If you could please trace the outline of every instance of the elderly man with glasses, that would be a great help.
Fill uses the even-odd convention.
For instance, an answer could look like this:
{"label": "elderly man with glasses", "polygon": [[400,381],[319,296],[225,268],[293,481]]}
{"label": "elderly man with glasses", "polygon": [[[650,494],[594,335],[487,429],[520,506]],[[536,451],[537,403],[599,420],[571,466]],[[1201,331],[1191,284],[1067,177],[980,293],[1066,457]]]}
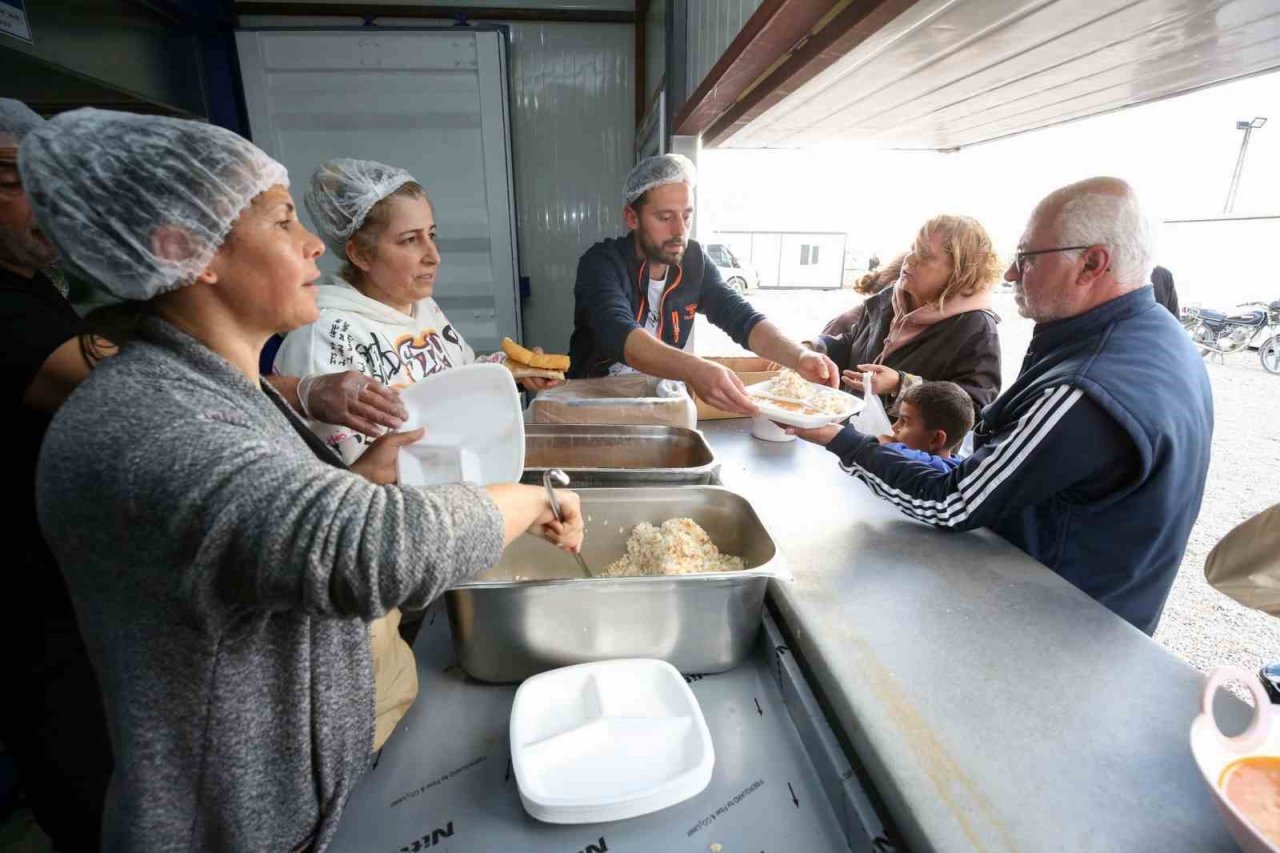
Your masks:
{"label": "elderly man with glasses", "polygon": [[843,468],[912,518],[949,530],[989,527],[1144,632],[1154,633],[1200,506],[1208,467],[1213,418],[1211,391],[1205,367],[1176,320],[1155,301],[1148,279],[1149,229],[1131,187],[1115,178],[1094,178],[1053,191],[1035,209],[1005,278],[1014,283],[1019,312],[1037,323],[1017,381],[983,411],[975,430],[975,452],[953,471],[943,472],[881,447],[875,437],[837,426],[795,432],[837,454]]}

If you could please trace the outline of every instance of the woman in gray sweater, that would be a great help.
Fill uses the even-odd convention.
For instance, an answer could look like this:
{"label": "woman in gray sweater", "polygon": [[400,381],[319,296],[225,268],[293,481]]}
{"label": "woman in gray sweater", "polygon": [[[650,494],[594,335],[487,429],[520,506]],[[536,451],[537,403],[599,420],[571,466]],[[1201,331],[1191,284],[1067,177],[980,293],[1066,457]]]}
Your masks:
{"label": "woman in gray sweater", "polygon": [[[193,122],[80,109],[57,117],[22,142],[20,168],[40,225],[77,273],[143,305],[139,339],[101,367],[68,400],[51,425],[39,460],[37,496],[41,525],[65,573],[103,690],[116,761],[104,819],[104,850],[320,850],[328,844],[347,796],[370,762],[374,701],[367,623],[394,607],[421,608],[451,584],[497,562],[504,546],[527,529],[570,551],[581,545],[582,520],[575,494],[561,495],[567,523],[555,523],[540,489],[511,484],[482,488],[459,484],[431,489],[378,485],[345,469],[257,374],[257,355],[268,336],[315,320],[315,264],[323,245],[297,222],[284,168],[229,131]],[[385,475],[408,435],[387,437],[375,450]]]}

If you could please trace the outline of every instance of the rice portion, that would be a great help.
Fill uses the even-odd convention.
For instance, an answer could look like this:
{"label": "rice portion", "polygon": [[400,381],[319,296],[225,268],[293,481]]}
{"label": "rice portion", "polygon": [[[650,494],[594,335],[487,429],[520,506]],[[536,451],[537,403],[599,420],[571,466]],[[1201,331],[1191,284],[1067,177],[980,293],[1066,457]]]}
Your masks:
{"label": "rice portion", "polygon": [[802,378],[798,373],[790,370],[783,370],[767,387],[769,393],[778,397],[804,401],[805,407],[804,414],[842,414],[850,409],[850,400],[839,392],[829,389],[820,388]]}
{"label": "rice portion", "polygon": [[645,521],[634,528],[627,542],[627,554],[598,573],[601,577],[680,575],[744,570],[744,563],[740,557],[721,554],[706,532],[690,518],[676,518],[665,521],[659,528]]}
{"label": "rice portion", "polygon": [[815,394],[818,389],[795,372],[789,369],[784,369],[773,379],[768,387],[769,392],[777,396],[800,400],[807,400]]}
{"label": "rice portion", "polygon": [[826,390],[819,390],[813,397],[806,401],[806,406],[821,414],[841,414],[849,409],[849,400],[838,392]]}

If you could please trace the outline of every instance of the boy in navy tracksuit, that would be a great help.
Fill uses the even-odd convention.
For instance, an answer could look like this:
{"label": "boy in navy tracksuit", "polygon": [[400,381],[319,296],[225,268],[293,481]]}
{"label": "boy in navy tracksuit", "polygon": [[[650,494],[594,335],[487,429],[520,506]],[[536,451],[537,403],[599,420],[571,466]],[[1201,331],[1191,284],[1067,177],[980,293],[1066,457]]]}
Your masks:
{"label": "boy in navy tracksuit", "polygon": [[954,455],[973,426],[974,418],[972,401],[963,388],[953,382],[926,382],[907,389],[899,398],[899,413],[892,426],[891,434],[879,437],[879,441],[887,448],[895,451],[906,458],[926,464],[946,474],[958,467],[962,460]]}
{"label": "boy in navy tracksuit", "polygon": [[1037,322],[1018,380],[980,414],[973,454],[948,473],[909,459],[851,428],[799,431],[839,456],[842,467],[911,517],[948,529],[991,528],[1144,632],[1153,634],[1200,507],[1208,466],[1213,417],[1211,389],[1203,362],[1176,320],[1158,304],[1145,280],[1146,230],[1131,189],[1116,179],[1098,178],[1051,193],[1036,209],[1006,277],[1014,282],[1020,313]]}

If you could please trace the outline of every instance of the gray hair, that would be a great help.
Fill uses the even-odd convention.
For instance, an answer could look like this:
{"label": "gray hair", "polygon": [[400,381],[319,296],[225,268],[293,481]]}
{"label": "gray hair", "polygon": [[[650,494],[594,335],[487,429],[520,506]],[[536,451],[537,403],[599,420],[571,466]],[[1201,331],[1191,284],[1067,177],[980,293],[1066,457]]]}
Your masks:
{"label": "gray hair", "polygon": [[1142,211],[1136,195],[1126,188],[1124,192],[1115,193],[1087,191],[1071,198],[1062,205],[1056,219],[1054,231],[1062,245],[1105,245],[1111,252],[1111,272],[1118,283],[1134,288],[1145,284],[1151,266],[1152,236],[1150,225]]}

